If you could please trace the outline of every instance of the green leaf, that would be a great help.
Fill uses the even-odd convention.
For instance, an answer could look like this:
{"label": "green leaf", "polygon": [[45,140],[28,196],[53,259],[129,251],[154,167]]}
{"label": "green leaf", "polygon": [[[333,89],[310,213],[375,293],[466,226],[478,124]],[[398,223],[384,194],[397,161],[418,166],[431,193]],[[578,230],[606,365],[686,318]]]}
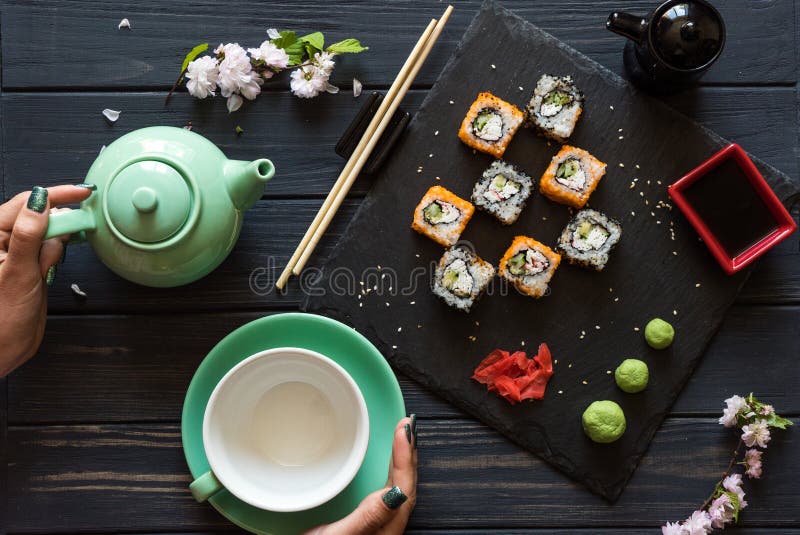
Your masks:
{"label": "green leaf", "polygon": [[194,47],[190,52],[186,54],[181,67],[181,75],[187,68],[189,63],[202,53],[208,49],[208,43],[203,43]]}
{"label": "green leaf", "polygon": [[783,418],[778,415],[774,413],[768,417],[767,422],[768,426],[781,429],[785,429],[794,424],[790,420]]}
{"label": "green leaf", "polygon": [[321,51],[324,47],[324,35],[320,32],[315,32],[310,34],[300,37],[300,40],[310,45],[319,51]]}
{"label": "green leaf", "polygon": [[298,39],[294,31],[285,30],[279,32],[280,36],[279,38],[273,39],[271,41],[276,47],[281,48],[285,50],[296,43]]}
{"label": "green leaf", "polygon": [[359,53],[367,50],[370,48],[362,46],[360,42],[356,39],[351,38],[349,39],[345,39],[336,43],[329,45],[327,49],[328,52],[339,53]]}
{"label": "green leaf", "polygon": [[734,523],[738,523],[738,518],[740,510],[740,504],[738,496],[736,493],[730,492],[729,491],[724,493],[728,496],[734,508],[734,513],[733,515]]}

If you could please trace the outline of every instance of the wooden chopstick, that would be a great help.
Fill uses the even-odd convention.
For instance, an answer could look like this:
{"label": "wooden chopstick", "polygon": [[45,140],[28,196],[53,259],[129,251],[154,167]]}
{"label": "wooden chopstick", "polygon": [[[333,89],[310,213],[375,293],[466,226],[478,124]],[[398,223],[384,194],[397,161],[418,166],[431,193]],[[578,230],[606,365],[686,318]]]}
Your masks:
{"label": "wooden chopstick", "polygon": [[325,232],[351,187],[392,118],[396,110],[412,83],[442,31],[454,8],[449,5],[436,25],[433,31],[416,60],[408,75],[404,80],[396,96],[392,101],[374,133],[359,156],[349,175],[342,186],[336,193],[332,203],[313,233],[313,235],[292,270],[295,275],[299,274],[302,270]]}
{"label": "wooden chopstick", "polygon": [[[437,23],[436,19],[432,19],[419,39],[396,77],[345,166],[315,217],[276,283],[277,288],[282,289],[325,215],[330,209],[337,195],[347,181],[360,157],[377,130],[383,118],[411,70],[412,70],[420,53],[429,39]],[[356,174],[361,171],[360,166]]]}

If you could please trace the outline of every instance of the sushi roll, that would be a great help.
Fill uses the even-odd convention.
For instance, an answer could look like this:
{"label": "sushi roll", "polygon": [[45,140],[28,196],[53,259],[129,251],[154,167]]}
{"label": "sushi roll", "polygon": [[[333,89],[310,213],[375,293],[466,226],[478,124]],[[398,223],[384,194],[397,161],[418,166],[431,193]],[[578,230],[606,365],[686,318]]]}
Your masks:
{"label": "sushi roll", "polygon": [[577,208],[583,208],[605,173],[606,165],[586,151],[565,144],[555,156],[540,180],[540,192],[548,198],[553,201]]}
{"label": "sushi roll", "polygon": [[536,298],[543,296],[548,289],[548,284],[560,263],[561,258],[559,254],[555,252],[545,245],[529,237],[523,236],[517,236],[501,259],[499,267],[499,274],[517,288],[520,292]]}
{"label": "sushi roll", "polygon": [[570,137],[582,112],[584,97],[582,93],[574,84],[570,76],[560,77],[544,74],[539,79],[526,109],[526,126],[537,128],[543,135],[564,144]]}
{"label": "sushi roll", "polygon": [[438,185],[430,188],[423,197],[415,209],[411,228],[420,233],[445,246],[450,246],[456,243],[474,212],[474,206],[468,201],[461,198],[444,188]]}
{"label": "sushi roll", "polygon": [[501,160],[496,160],[483,174],[474,187],[471,199],[476,207],[485,211],[494,216],[507,226],[514,223],[518,218],[533,188],[533,181],[530,177],[514,166]]}
{"label": "sushi roll", "polygon": [[495,269],[491,264],[483,260],[466,247],[459,246],[449,248],[441,258],[435,271],[433,293],[443,299],[448,305],[463,311],[468,312],[483,293],[495,274]]}
{"label": "sushi roll", "polygon": [[473,103],[462,122],[458,135],[462,142],[475,149],[492,155],[497,158],[501,158],[514,135],[521,125],[524,119],[523,113],[513,105],[500,99],[488,92],[481,92]]}
{"label": "sushi roll", "polygon": [[564,229],[559,239],[558,248],[571,263],[593,268],[598,271],[602,271],[608,261],[611,251],[620,239],[622,230],[621,225],[613,219],[598,211],[590,209],[585,209],[578,212]]}

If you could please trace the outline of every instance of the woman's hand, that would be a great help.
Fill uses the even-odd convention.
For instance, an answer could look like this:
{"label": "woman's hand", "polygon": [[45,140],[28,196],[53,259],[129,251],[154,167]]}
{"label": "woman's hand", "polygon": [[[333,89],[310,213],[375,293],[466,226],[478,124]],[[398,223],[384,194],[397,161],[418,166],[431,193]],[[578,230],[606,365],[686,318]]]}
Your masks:
{"label": "woman's hand", "polygon": [[30,192],[23,192],[0,206],[0,378],[5,376],[32,356],[39,347],[44,333],[47,307],[47,286],[52,284],[56,273],[56,267],[63,255],[65,242],[68,236],[43,240],[47,230],[50,208],[66,204],[77,203],[87,198],[94,187],[86,183],[79,186],[59,186],[46,189],[37,186]]}
{"label": "woman's hand", "polygon": [[336,522],[311,529],[304,535],[398,535],[403,533],[416,501],[417,467],[417,456],[416,417],[412,414],[410,418],[403,418],[395,428],[392,453],[386,487],[367,496],[351,514]]}

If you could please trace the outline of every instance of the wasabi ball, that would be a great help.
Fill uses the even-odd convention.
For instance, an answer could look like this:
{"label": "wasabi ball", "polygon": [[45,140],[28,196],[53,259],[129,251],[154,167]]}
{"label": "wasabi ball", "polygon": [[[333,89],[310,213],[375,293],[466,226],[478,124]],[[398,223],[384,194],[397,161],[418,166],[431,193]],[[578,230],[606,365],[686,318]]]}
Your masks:
{"label": "wasabi ball", "polygon": [[620,406],[615,402],[607,400],[593,402],[584,412],[582,416],[582,420],[583,428],[588,437],[592,440],[599,443],[610,443],[615,441],[621,437],[626,428],[626,422],[624,414]]}
{"label": "wasabi ball", "polygon": [[615,369],[615,379],[619,388],[625,392],[630,393],[639,393],[647,387],[649,376],[649,371],[646,363],[637,359],[626,359]]}
{"label": "wasabi ball", "polygon": [[667,322],[659,318],[652,319],[646,326],[644,331],[646,343],[655,349],[663,349],[669,346],[673,341],[675,332],[673,327]]}

